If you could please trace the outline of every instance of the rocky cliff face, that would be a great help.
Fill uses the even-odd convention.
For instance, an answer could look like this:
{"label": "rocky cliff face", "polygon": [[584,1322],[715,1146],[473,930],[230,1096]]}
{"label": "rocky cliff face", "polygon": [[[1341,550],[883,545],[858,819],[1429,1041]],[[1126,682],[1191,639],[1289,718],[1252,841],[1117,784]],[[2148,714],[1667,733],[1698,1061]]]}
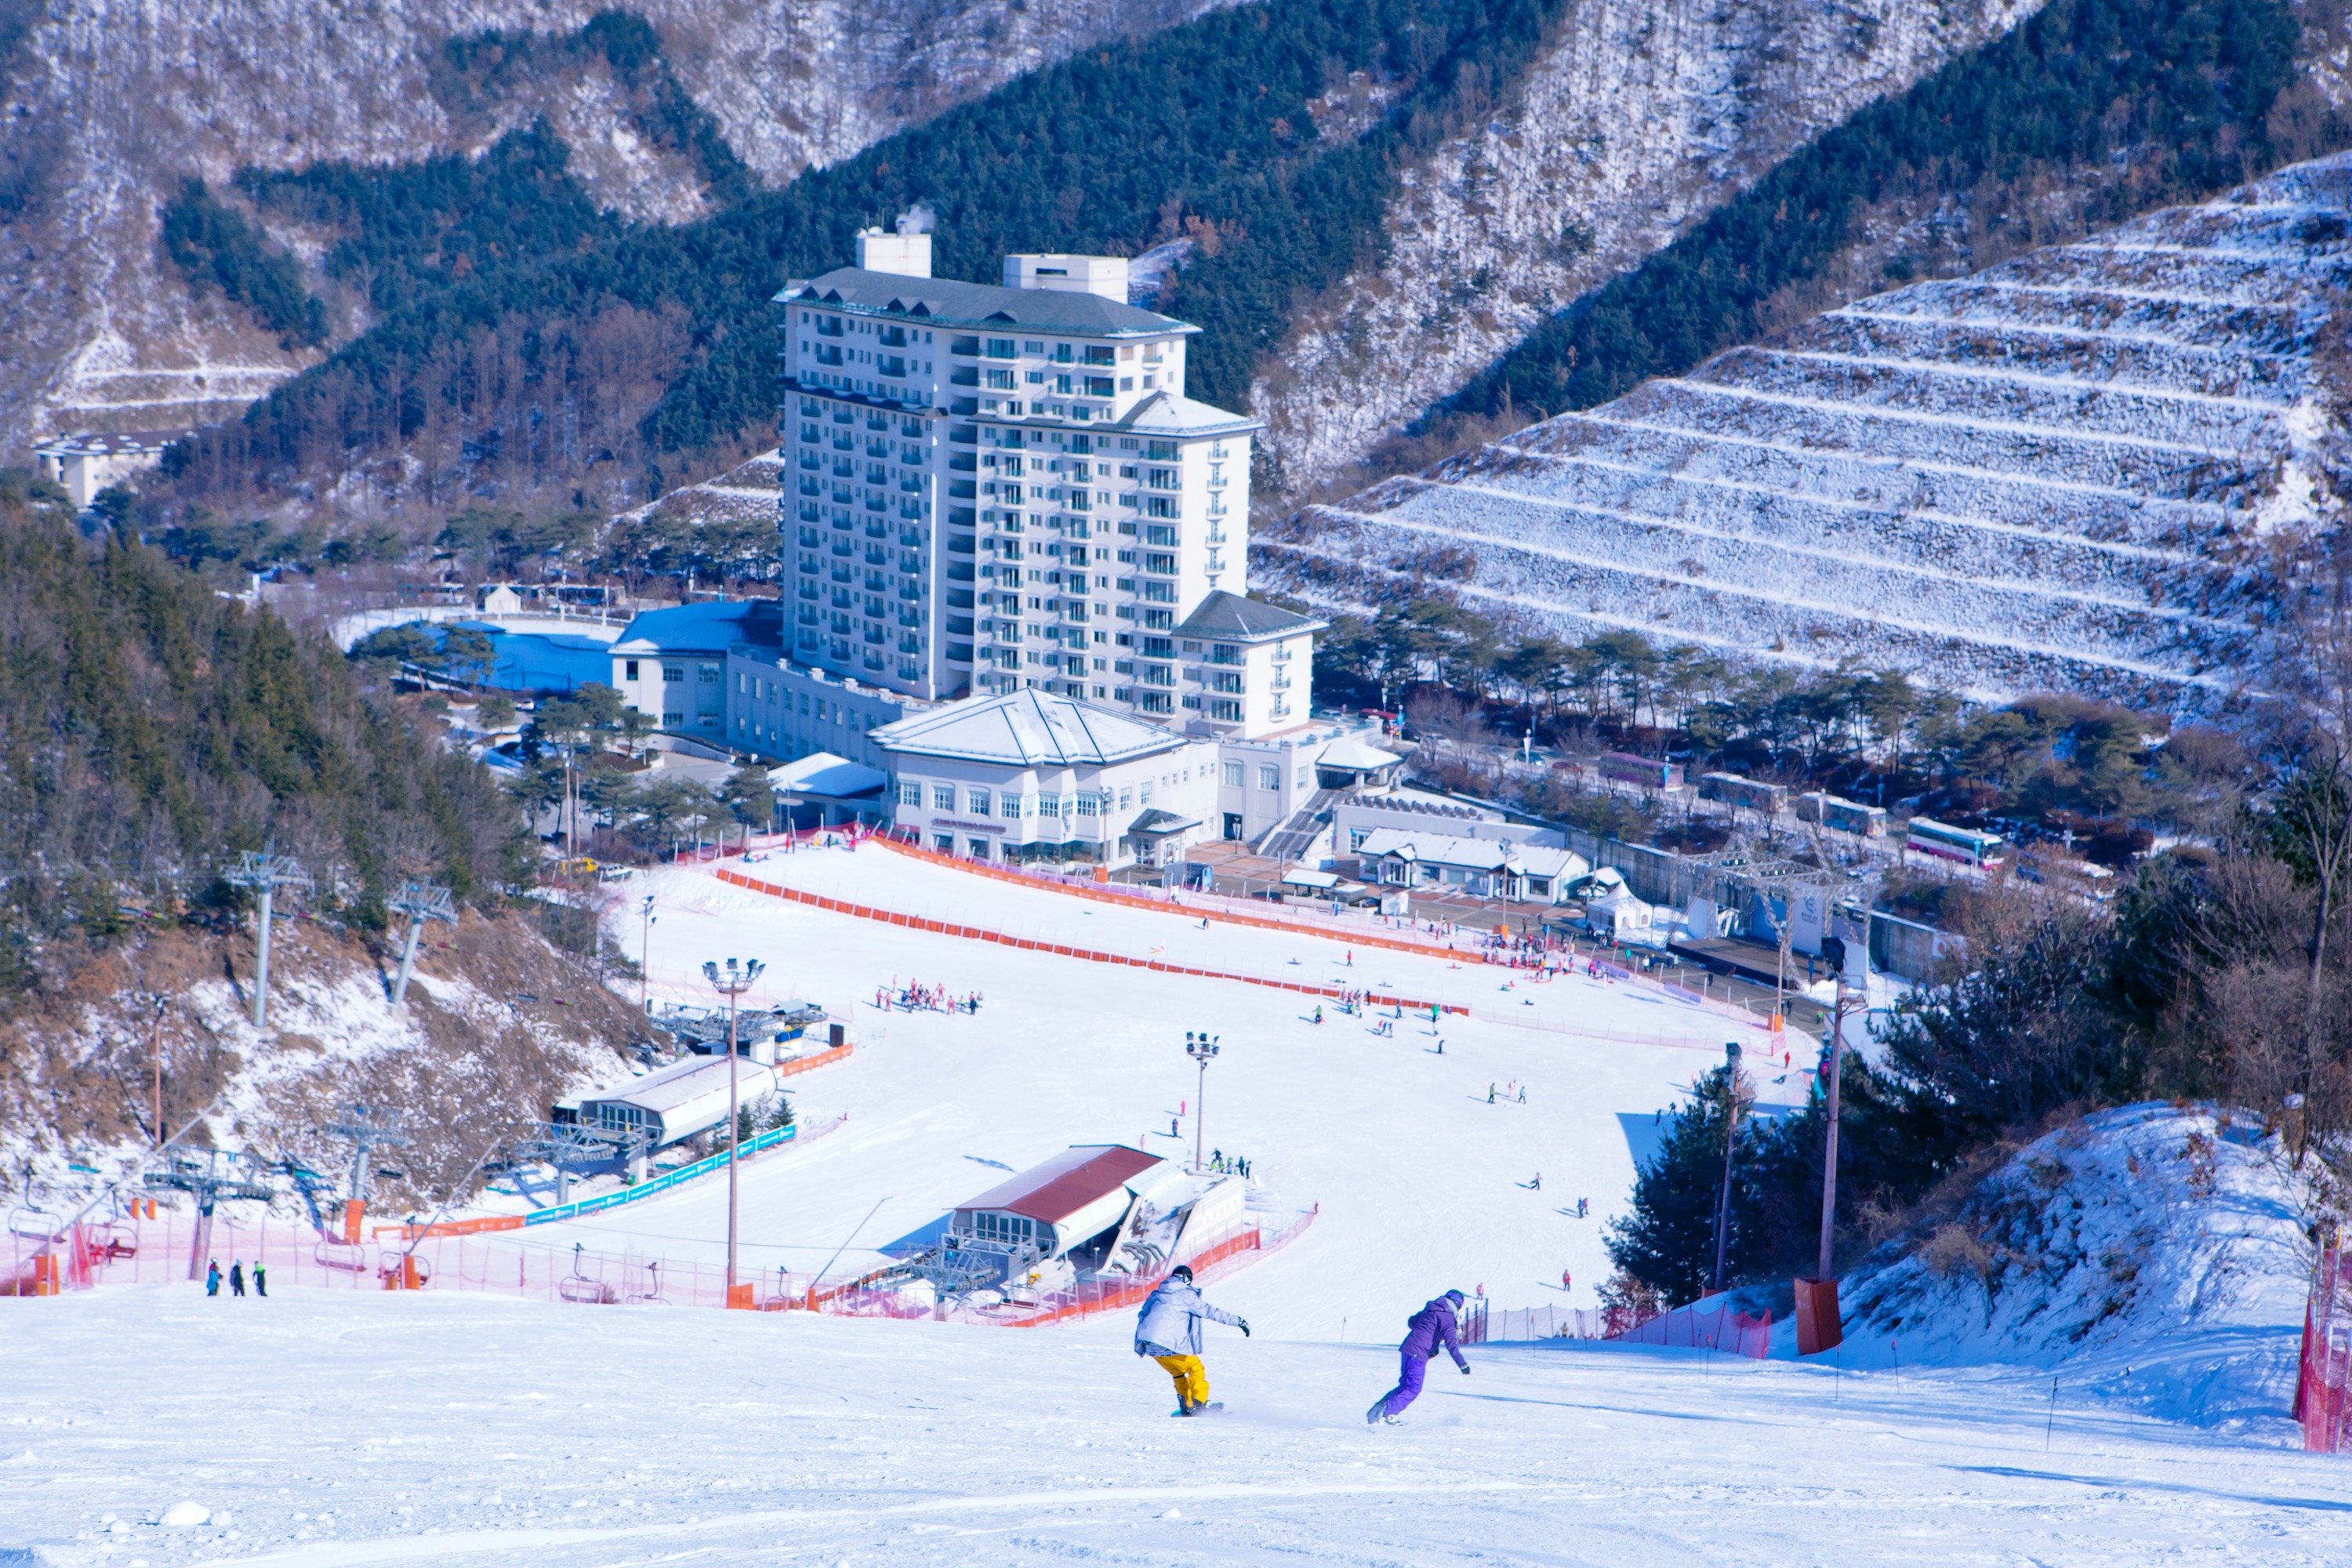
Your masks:
{"label": "rocky cliff face", "polygon": [[[606,207],[644,221],[682,221],[703,209],[695,175],[634,130],[631,107],[602,61],[569,57],[564,68],[509,73],[506,95],[484,110],[448,103],[445,45],[490,31],[559,37],[583,28],[610,0],[377,0],[364,6],[283,0],[0,0],[0,458],[20,460],[30,440],[68,429],[165,429],[227,417],[307,362],[217,298],[195,300],[158,252],[159,209],[191,174],[222,188],[239,167],[297,168],[324,160],[390,164],[483,145],[541,115],[571,146],[574,172]],[[1098,39],[1167,25],[1212,8],[1214,0],[660,0],[627,6],[655,27],[672,73],[760,179],[777,184]],[[309,237],[281,234],[299,253]]]}
{"label": "rocky cliff face", "polygon": [[1294,496],[1339,473],[1491,363],[1547,316],[1643,258],[1790,152],[1878,97],[1905,89],[1961,52],[2012,27],[2039,9],[2042,0],[1776,0],[1739,6],[1705,0],[1592,0],[1573,7],[1517,96],[1484,129],[1406,174],[1406,191],[1387,216],[1389,252],[1379,269],[1352,275],[1299,319],[1274,372],[1253,388],[1285,489]]}

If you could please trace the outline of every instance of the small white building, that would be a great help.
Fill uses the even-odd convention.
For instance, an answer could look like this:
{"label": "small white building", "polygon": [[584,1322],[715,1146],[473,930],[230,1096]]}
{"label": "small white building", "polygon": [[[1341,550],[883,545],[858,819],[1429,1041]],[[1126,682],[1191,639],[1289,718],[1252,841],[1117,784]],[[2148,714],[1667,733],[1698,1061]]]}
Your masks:
{"label": "small white building", "polygon": [[957,702],[908,717],[871,732],[895,779],[895,826],[917,834],[925,848],[1011,863],[1114,868],[1135,863],[1163,866],[1181,858],[1183,847],[1205,836],[1215,794],[1216,745],[1116,710],[1037,688]]}
{"label": "small white building", "polygon": [[35,447],[41,476],[62,487],[78,508],[88,508],[99,493],[159,464],[166,447],[191,432],[179,430],[117,433],[89,433],[56,437]]}
{"label": "small white building", "polygon": [[1365,879],[1388,887],[1550,905],[1563,900],[1570,884],[1587,873],[1590,862],[1565,847],[1529,843],[1512,843],[1395,828],[1379,828],[1368,833],[1357,849]]}

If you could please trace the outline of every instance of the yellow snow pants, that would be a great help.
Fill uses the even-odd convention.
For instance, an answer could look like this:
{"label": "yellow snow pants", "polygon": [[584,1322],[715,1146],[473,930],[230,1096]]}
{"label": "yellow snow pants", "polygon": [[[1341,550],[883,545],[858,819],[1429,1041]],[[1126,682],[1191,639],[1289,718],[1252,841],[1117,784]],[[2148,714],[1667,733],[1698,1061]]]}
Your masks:
{"label": "yellow snow pants", "polygon": [[1208,1403],[1209,1384],[1203,1363],[1197,1355],[1160,1355],[1152,1358],[1171,1374],[1181,1405],[1191,1405]]}

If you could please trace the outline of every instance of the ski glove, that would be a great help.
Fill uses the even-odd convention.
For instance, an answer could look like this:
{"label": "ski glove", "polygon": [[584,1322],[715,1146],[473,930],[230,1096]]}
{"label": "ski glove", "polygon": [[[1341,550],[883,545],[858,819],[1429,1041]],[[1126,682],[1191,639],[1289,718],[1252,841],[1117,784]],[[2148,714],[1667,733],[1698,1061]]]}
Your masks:
{"label": "ski glove", "polygon": [[1238,1324],[1245,1338],[1250,1336],[1250,1328],[1246,1320],[1242,1320]]}

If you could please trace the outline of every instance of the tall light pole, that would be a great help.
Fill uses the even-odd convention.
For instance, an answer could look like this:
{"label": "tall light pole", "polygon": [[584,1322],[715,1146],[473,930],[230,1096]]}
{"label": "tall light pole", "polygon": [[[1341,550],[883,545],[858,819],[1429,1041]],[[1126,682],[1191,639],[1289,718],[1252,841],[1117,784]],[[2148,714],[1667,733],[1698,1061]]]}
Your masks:
{"label": "tall light pole", "polygon": [[1194,1168],[1196,1172],[1205,1168],[1203,1155],[1206,1066],[1219,1054],[1218,1037],[1213,1037],[1205,1031],[1187,1031],[1185,1051],[1198,1065],[1199,1074],[1195,1102],[1196,1149]]}
{"label": "tall light pole", "polygon": [[727,998],[729,1009],[728,1046],[729,1066],[729,1191],[726,1286],[728,1306],[736,1304],[739,1214],[739,1162],[740,1143],[737,1026],[739,995],[749,990],[765,968],[761,960],[740,961],[729,957],[722,967],[716,962],[706,962],[702,969],[709,983]]}
{"label": "tall light pole", "polygon": [[641,1012],[649,1012],[650,935],[650,928],[654,921],[655,896],[648,893],[643,898],[640,910],[642,924],[641,949]]}
{"label": "tall light pole", "polygon": [[1723,1289],[1727,1265],[1729,1203],[1740,1101],[1738,1078],[1742,1049],[1738,1040],[1726,1043],[1726,1074],[1727,1125],[1724,1171],[1717,1220],[1717,1247],[1712,1288],[1718,1292]]}

